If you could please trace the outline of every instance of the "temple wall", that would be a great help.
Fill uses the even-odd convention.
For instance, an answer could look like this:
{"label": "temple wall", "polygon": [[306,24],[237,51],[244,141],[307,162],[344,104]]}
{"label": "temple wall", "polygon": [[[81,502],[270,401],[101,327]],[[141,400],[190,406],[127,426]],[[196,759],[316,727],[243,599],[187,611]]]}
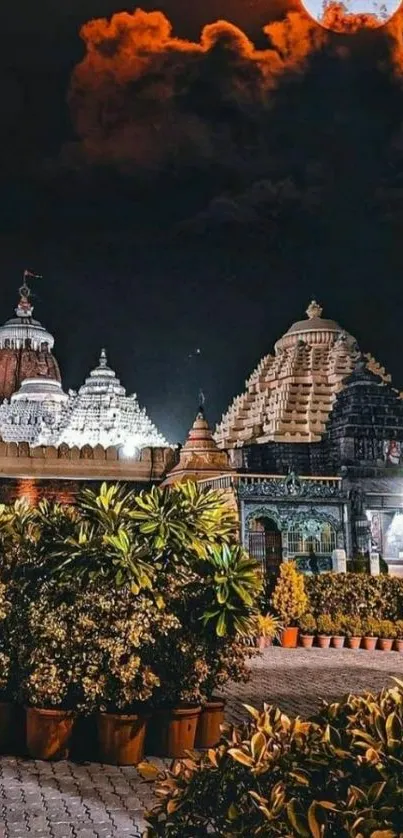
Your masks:
{"label": "temple wall", "polygon": [[41,497],[46,497],[64,502],[74,502],[74,498],[83,484],[99,484],[105,481],[119,481],[133,483],[141,487],[160,482],[165,474],[175,463],[177,455],[172,448],[144,448],[138,459],[125,457],[120,449],[84,446],[80,449],[66,446],[30,448],[27,443],[8,443],[0,442],[0,502],[11,502],[22,495],[34,502]]}

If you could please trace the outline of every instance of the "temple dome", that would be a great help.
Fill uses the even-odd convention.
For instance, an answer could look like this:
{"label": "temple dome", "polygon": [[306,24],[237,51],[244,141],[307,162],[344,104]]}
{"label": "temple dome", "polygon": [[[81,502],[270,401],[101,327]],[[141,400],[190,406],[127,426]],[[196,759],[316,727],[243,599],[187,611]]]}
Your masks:
{"label": "temple dome", "polygon": [[[307,319],[295,322],[275,344],[274,353],[264,356],[246,383],[246,391],[236,397],[216,429],[215,438],[220,448],[235,448],[255,443],[280,442],[319,442],[323,437],[336,395],[345,385],[345,378],[352,372],[359,353],[355,339],[333,320],[322,317],[322,308],[315,300],[307,307]],[[380,380],[388,380],[384,369],[370,356],[366,356],[365,363]]]}
{"label": "temple dome", "polygon": [[297,341],[302,340],[306,343],[311,344],[326,344],[333,343],[338,336],[343,335],[346,339],[354,342],[354,338],[347,334],[339,325],[336,321],[329,319],[322,318],[322,307],[314,300],[312,300],[306,311],[307,319],[301,320],[294,323],[280,340],[275,345],[276,350],[285,348],[294,345]]}
{"label": "temple dome", "polygon": [[0,329],[0,400],[10,398],[19,388],[25,379],[46,378],[60,382],[61,378],[58,364],[52,352],[54,344],[54,338],[39,321],[32,317],[33,307],[30,298],[30,290],[26,283],[26,277],[24,273],[24,282],[20,289],[20,298],[15,312],[16,316],[8,320]]}
{"label": "temple dome", "polygon": [[112,446],[121,447],[128,456],[135,456],[143,447],[168,447],[169,444],[152,423],[144,408],[140,408],[136,394],[127,396],[125,388],[121,384],[114,371],[108,364],[105,350],[103,348],[98,364],[91,372],[77,393],[71,392],[69,398],[68,409],[64,416],[63,425],[60,429],[58,443],[65,443],[70,446],[101,445],[105,448]]}
{"label": "temple dome", "polygon": [[198,480],[214,476],[224,475],[232,471],[227,452],[219,449],[213,435],[202,406],[200,406],[185,443],[180,451],[179,462],[169,473],[164,483],[168,484],[190,480]]}

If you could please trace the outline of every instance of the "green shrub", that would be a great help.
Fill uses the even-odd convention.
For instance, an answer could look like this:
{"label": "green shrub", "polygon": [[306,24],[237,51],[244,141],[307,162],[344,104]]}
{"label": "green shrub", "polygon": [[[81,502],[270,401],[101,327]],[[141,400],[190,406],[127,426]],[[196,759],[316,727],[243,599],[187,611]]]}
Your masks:
{"label": "green shrub", "polygon": [[331,636],[335,634],[334,627],[334,622],[329,614],[321,614],[317,620],[317,630],[319,635]]}
{"label": "green shrub", "polygon": [[380,632],[381,622],[375,618],[369,617],[363,620],[362,628],[364,637],[380,637]]}
{"label": "green shrub", "polygon": [[313,613],[315,617],[324,612],[332,614],[340,612],[348,616],[358,616],[362,618],[372,616],[381,619],[395,620],[403,617],[403,579],[389,576],[371,576],[349,573],[345,574],[326,573],[305,578],[305,588],[308,598],[308,610]]}
{"label": "green shrub", "polygon": [[403,639],[403,620],[397,620],[395,624],[396,637],[399,639]]}
{"label": "green shrub", "polygon": [[379,637],[383,638],[392,639],[396,637],[397,633],[396,624],[389,620],[381,620],[379,624]]}
{"label": "green shrub", "polygon": [[223,838],[275,838],[280,835],[289,838],[397,838],[401,833],[403,802],[403,683],[399,683],[377,695],[349,696],[339,703],[324,705],[317,717],[311,720],[290,719],[276,708],[265,705],[263,711],[248,707],[252,720],[238,728],[225,727],[218,747],[204,754],[191,755],[185,760],[176,762],[171,770],[161,775],[157,767],[145,762],[138,768],[145,779],[157,780],[157,791],[161,801],[147,817],[150,825],[147,838]]}
{"label": "green shrub", "polygon": [[343,615],[343,623],[344,633],[346,637],[361,637],[363,629],[361,619],[357,616],[349,616]]}
{"label": "green shrub", "polygon": [[299,621],[299,625],[300,631],[303,635],[315,635],[317,628],[317,623],[313,615],[308,612],[300,617]]}

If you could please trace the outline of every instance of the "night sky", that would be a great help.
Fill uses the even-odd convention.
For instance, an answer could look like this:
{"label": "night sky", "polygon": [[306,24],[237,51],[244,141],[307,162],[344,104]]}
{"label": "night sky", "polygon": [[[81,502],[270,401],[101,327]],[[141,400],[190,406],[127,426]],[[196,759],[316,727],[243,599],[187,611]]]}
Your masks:
{"label": "night sky", "polygon": [[[295,319],[300,319],[313,295],[324,305],[324,315],[336,319],[391,372],[395,385],[403,389],[403,63],[398,44],[403,26],[399,16],[385,29],[348,36],[326,33],[300,12],[297,0],[285,7],[280,0],[145,0],[137,17],[118,0],[43,0],[38,4],[22,0],[9,6],[0,35],[0,262],[2,286],[0,321],[12,313],[23,268],[27,267],[45,277],[36,283],[36,315],[54,333],[65,389],[78,387],[105,345],[111,364],[129,391],[135,391],[162,432],[173,442],[182,439],[195,412],[199,389],[204,389],[208,416],[215,423],[259,360]],[[87,21],[127,10],[108,28],[104,22],[86,26],[84,41],[78,32]],[[146,17],[153,9],[165,14]]]}

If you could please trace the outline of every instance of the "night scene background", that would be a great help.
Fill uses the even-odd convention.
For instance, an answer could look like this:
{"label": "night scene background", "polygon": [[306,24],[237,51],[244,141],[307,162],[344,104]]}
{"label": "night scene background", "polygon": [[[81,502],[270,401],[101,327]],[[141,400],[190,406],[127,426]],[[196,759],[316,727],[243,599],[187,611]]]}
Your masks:
{"label": "night scene background", "polygon": [[160,429],[172,442],[182,439],[194,415],[200,387],[205,393],[209,420],[216,422],[259,360],[290,325],[301,317],[313,295],[324,306],[324,316],[336,319],[391,372],[395,386],[403,388],[402,273],[403,269],[403,17],[400,12],[385,28],[345,35],[326,32],[309,18],[296,0],[203,0],[143,0],[140,12],[118,0],[41,0],[40,5],[22,0],[9,6],[0,33],[0,190],[1,322],[11,316],[24,267],[44,275],[35,285],[36,316],[54,333],[65,389],[79,386],[105,345],[110,362],[129,391],[134,391]]}

